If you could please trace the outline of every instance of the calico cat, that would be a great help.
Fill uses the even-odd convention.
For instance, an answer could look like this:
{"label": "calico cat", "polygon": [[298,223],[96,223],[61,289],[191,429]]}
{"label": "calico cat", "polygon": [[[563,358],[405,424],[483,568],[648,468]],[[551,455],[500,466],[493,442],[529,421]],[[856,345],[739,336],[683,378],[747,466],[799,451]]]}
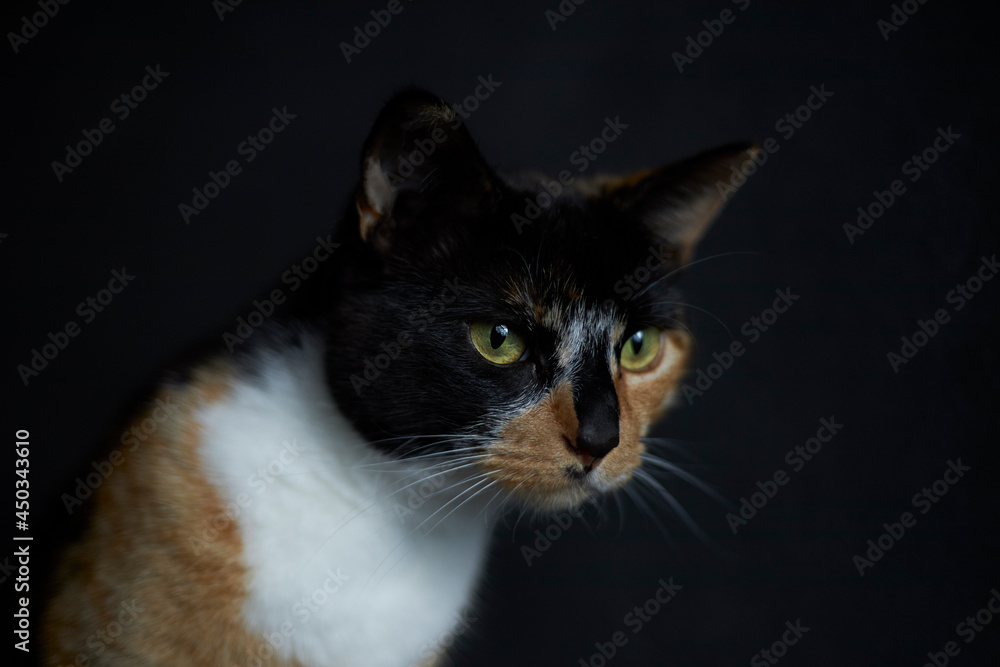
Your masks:
{"label": "calico cat", "polygon": [[219,353],[164,384],[136,425],[153,418],[154,428],[96,493],[89,527],[63,557],[45,620],[46,665],[276,665],[373,667],[436,663],[443,644],[474,597],[495,518],[513,504],[546,512],[572,509],[628,483],[643,460],[642,437],[669,405],[692,345],[674,283],[725,200],[719,185],[756,150],[749,145],[727,145],[667,167],[620,177],[549,179],[525,174],[502,177],[487,164],[452,108],[430,93],[410,89],[395,96],[380,113],[363,149],[360,182],[349,214],[333,235],[337,245],[299,316],[261,331],[238,354]]}

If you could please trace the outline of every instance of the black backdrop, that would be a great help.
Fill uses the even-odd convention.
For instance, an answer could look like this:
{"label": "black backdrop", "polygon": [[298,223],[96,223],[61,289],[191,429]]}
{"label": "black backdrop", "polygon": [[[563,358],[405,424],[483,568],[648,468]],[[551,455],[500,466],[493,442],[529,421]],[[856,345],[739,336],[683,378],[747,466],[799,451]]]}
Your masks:
{"label": "black backdrop", "polygon": [[[30,430],[34,593],[42,577],[63,495],[99,459],[102,437],[118,434],[125,409],[163,365],[199,341],[216,342],[334,222],[354,185],[360,145],[382,102],[401,85],[418,84],[456,102],[474,94],[480,77],[498,82],[467,121],[491,162],[558,171],[615,116],[628,126],[590,167],[613,172],[661,164],[725,141],[773,138],[777,149],[751,178],[700,247],[700,257],[736,252],[692,267],[685,277],[693,312],[699,346],[689,383],[711,372],[654,433],[677,439],[695,459],[688,467],[734,502],[768,500],[734,535],[722,506],[676,478],[664,482],[719,548],[708,547],[660,501],[647,497],[675,544],[635,504],[573,521],[548,547],[534,531],[558,532],[546,522],[501,526],[475,619],[457,641],[454,660],[461,665],[602,665],[596,644],[625,638],[608,665],[771,664],[757,653],[781,640],[788,622],[809,630],[782,654],[781,664],[922,665],[953,640],[956,665],[996,664],[999,619],[974,632],[957,625],[984,608],[1000,581],[994,451],[998,443],[998,280],[977,283],[1000,250],[1000,235],[984,197],[996,180],[996,60],[985,3],[765,3],[761,2],[573,3],[543,3],[440,3],[400,1],[402,10],[347,62],[341,45],[390,3],[376,1],[335,8],[308,3],[176,3],[68,3],[35,32],[22,23],[44,4],[18,0],[8,6],[1,28],[29,39],[7,38],[5,213],[0,231],[0,268],[4,273],[4,437],[12,450],[17,428]],[[234,158],[243,170],[187,225],[177,207]],[[80,332],[25,385],[18,369],[72,320]],[[275,108],[296,116],[250,163],[237,146],[268,123]],[[60,180],[52,166],[104,120],[115,128]],[[908,510],[915,520],[884,554],[859,576],[857,560]],[[98,314],[77,307],[123,269],[136,277]],[[843,426],[809,461],[785,455],[817,435],[823,418]],[[864,207],[876,215],[898,179],[893,201],[861,234],[845,231]],[[775,321],[768,312],[778,288],[799,296]],[[149,89],[134,109],[113,102],[145,79]],[[682,587],[663,608],[648,602],[669,578]],[[725,368],[710,366],[735,339],[746,349]],[[887,354],[903,352],[902,336],[921,344],[895,369]],[[12,596],[11,546],[3,549],[3,591]],[[652,614],[637,633],[633,608],[648,604]],[[944,478],[934,504],[913,497]],[[523,546],[547,548],[526,565]],[[753,316],[773,323],[754,335]],[[924,172],[909,161],[927,150]],[[968,283],[971,301],[950,291]],[[968,471],[944,473],[960,460]],[[774,493],[754,497],[759,482]]]}

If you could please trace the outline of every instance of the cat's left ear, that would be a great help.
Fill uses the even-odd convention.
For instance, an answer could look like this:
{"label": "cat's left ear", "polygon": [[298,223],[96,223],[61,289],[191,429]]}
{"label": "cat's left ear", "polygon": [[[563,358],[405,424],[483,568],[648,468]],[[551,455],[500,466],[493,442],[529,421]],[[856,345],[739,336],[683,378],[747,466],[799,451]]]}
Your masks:
{"label": "cat's left ear", "polygon": [[410,89],[397,94],[386,105],[377,118],[362,152],[361,183],[356,198],[360,236],[383,253],[390,248],[394,236],[416,225],[427,226],[437,217],[436,212],[447,210],[452,215],[461,215],[464,209],[472,210],[495,191],[496,177],[480,153],[456,111],[435,95],[419,89]]}
{"label": "cat's left ear", "polygon": [[751,143],[737,143],[718,147],[665,167],[637,174],[603,185],[604,196],[649,227],[664,243],[677,251],[678,264],[686,264],[691,260],[696,246],[729,199],[746,180],[741,170],[758,156],[760,149]]}

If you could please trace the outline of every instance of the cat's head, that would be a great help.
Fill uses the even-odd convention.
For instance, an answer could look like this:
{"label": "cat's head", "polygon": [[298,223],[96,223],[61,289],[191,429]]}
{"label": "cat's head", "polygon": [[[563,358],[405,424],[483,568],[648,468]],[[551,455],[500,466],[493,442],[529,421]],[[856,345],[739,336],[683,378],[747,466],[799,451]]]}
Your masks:
{"label": "cat's head", "polygon": [[379,448],[403,459],[437,454],[467,466],[469,477],[543,509],[565,509],[626,483],[640,464],[641,438],[666,409],[682,375],[691,344],[675,282],[697,243],[722,207],[731,171],[753,155],[750,144],[724,146],[676,164],[620,177],[582,175],[573,164],[553,178],[524,175],[503,178],[487,164],[455,112],[438,97],[412,89],[398,95],[382,110],[364,147],[354,213],[339,231],[340,250],[329,337],[328,376],[336,399],[358,430]]}

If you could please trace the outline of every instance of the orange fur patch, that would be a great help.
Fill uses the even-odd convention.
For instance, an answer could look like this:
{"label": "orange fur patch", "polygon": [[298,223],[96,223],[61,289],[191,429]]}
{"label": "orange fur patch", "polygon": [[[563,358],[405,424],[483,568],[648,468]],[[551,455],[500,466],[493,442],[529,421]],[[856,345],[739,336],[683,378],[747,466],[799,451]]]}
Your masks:
{"label": "orange fur patch", "polygon": [[[574,506],[585,500],[589,494],[570,471],[584,471],[580,458],[568,445],[575,444],[578,425],[570,383],[562,382],[535,406],[510,421],[502,431],[500,440],[489,448],[483,466],[497,482],[542,509],[558,510]],[[616,370],[615,386],[619,403],[619,444],[605,456],[591,474],[600,474],[609,486],[616,488],[627,482],[640,463],[644,448],[640,439],[663,413],[668,405],[670,393],[680,380],[690,348],[690,340],[686,333],[666,330],[663,334],[659,358],[651,369],[640,373]]]}
{"label": "orange fur patch", "polygon": [[662,332],[660,358],[653,368],[645,372],[633,373],[623,372],[616,379],[615,384],[618,395],[623,423],[628,418],[631,428],[638,428],[638,437],[645,434],[648,430],[665,412],[669,404],[670,393],[679,382],[684,372],[691,347],[689,334],[674,329]]}
{"label": "orange fur patch", "polygon": [[502,441],[490,449],[492,455],[483,461],[486,468],[496,473],[495,477],[509,489],[517,488],[529,497],[543,498],[563,491],[566,485],[562,474],[563,468],[574,463],[574,458],[567,448],[565,442],[575,442],[578,424],[573,401],[571,385],[562,383],[550,392],[543,400],[520,416],[510,421],[502,434]]}
{"label": "orange fur patch", "polygon": [[[180,408],[133,451],[95,493],[93,517],[82,540],[67,550],[57,574],[57,589],[44,615],[43,638],[45,665],[73,665],[81,655],[91,664],[114,665],[156,664],[215,665],[245,664],[257,657],[273,654],[262,638],[247,632],[241,619],[247,572],[242,557],[242,540],[235,522],[227,518],[219,495],[203,474],[199,451],[201,427],[193,417],[198,408],[225,398],[231,378],[229,369],[222,363],[198,370],[192,383],[183,387],[165,387],[159,395]],[[294,663],[265,658],[262,664],[293,667]],[[153,414],[151,409],[136,419],[137,424]]]}

